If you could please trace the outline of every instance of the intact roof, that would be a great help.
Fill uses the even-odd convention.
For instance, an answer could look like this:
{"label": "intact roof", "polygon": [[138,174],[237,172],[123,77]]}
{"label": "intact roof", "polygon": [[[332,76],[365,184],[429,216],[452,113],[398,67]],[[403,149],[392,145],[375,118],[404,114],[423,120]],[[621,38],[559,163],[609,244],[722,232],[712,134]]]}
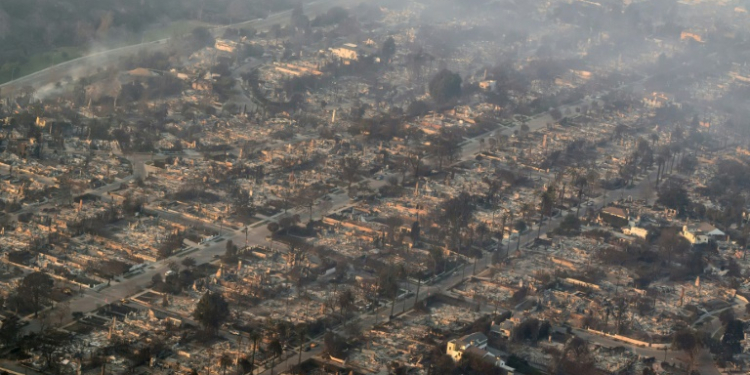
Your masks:
{"label": "intact roof", "polygon": [[688,225],[688,230],[694,233],[701,233],[715,235],[724,235],[724,232],[718,229],[714,226],[706,222],[702,222],[696,225]]}
{"label": "intact roof", "polygon": [[603,213],[619,217],[626,218],[628,217],[627,213],[624,209],[617,207],[607,207],[602,210]]}
{"label": "intact roof", "polygon": [[462,337],[460,340],[466,343],[479,342],[484,342],[488,341],[488,340],[487,336],[480,332],[476,332]]}

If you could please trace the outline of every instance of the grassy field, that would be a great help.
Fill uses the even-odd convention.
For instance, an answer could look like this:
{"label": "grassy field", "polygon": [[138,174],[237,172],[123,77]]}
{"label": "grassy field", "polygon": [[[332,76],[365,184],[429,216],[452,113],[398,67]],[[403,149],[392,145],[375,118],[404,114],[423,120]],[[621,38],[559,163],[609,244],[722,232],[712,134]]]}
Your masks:
{"label": "grassy field", "polygon": [[[181,21],[175,21],[164,27],[147,30],[143,33],[143,42],[150,42],[176,36],[187,34],[196,28],[201,27],[205,27],[209,28],[215,26],[208,23],[192,20],[183,20]],[[135,42],[140,44],[140,40]]]}
{"label": "grassy field", "polygon": [[80,57],[85,53],[85,49],[77,47],[65,47],[31,56],[26,62],[18,63],[8,63],[0,66],[0,84],[9,81],[13,78],[18,78],[60,63]]}
{"label": "grassy field", "polygon": [[[22,77],[57,64],[84,56],[87,52],[87,47],[64,47],[50,51],[36,54],[30,57],[27,61],[23,62],[6,63],[0,67],[0,83],[4,83],[16,78]],[[159,40],[174,36],[187,34],[198,27],[212,27],[213,25],[203,22],[187,20],[173,22],[165,26],[144,31],[142,37],[135,36],[124,43],[120,45],[111,46],[111,48],[116,48],[131,45]]]}

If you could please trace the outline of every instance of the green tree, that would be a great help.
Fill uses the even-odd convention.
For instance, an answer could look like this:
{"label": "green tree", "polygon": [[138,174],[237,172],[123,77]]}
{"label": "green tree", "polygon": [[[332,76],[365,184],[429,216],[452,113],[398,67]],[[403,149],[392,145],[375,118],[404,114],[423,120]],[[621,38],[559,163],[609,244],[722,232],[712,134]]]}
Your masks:
{"label": "green tree", "polygon": [[404,220],[399,216],[389,216],[385,218],[385,224],[388,229],[388,238],[390,243],[393,244],[395,241],[395,236],[399,228],[404,224]]}
{"label": "green tree", "polygon": [[442,105],[446,104],[451,101],[460,97],[462,80],[458,74],[445,69],[437,73],[431,80],[428,86],[430,95],[437,104]]}
{"label": "green tree", "polygon": [[206,332],[211,335],[215,335],[221,325],[229,316],[229,305],[221,294],[209,291],[202,296],[193,313],[193,318],[200,323]]}
{"label": "green tree", "polygon": [[303,31],[309,28],[310,21],[308,17],[304,13],[303,7],[301,3],[296,3],[292,10],[290,23],[292,27],[296,30]]}
{"label": "green tree", "polygon": [[561,234],[566,235],[574,235],[580,233],[581,222],[579,218],[572,214],[567,214],[563,219],[556,231]]}
{"label": "green tree", "polygon": [[596,372],[595,365],[595,361],[594,357],[590,351],[586,341],[578,337],[574,337],[568,341],[553,367],[551,373],[556,375],[571,374],[591,374]]}
{"label": "green tree", "polygon": [[684,183],[675,178],[670,178],[663,183],[658,192],[658,196],[657,203],[676,210],[682,215],[687,209],[691,202],[684,186]]}
{"label": "green tree", "polygon": [[324,352],[328,355],[337,358],[342,359],[346,356],[347,345],[344,339],[336,333],[329,331],[324,336]]}
{"label": "green tree", "polygon": [[307,326],[304,324],[300,324],[297,328],[298,341],[300,348],[299,346],[298,361],[297,366],[299,367],[301,364],[301,359],[302,355],[303,347],[305,343],[307,334]]}
{"label": "green tree", "polygon": [[196,46],[200,48],[213,45],[215,41],[215,39],[211,33],[207,28],[203,27],[198,27],[193,30],[191,34],[193,41],[196,45]]}
{"label": "green tree", "polygon": [[512,341],[519,342],[527,340],[534,342],[538,341],[540,338],[539,332],[541,323],[538,319],[534,318],[530,318],[523,321],[514,328],[511,337]]}
{"label": "green tree", "polygon": [[256,212],[256,208],[253,197],[247,190],[241,189],[236,189],[233,193],[233,207],[235,214],[244,219],[250,219],[254,216]]}
{"label": "green tree", "polygon": [[740,320],[736,319],[732,319],[725,324],[725,332],[721,339],[722,349],[726,357],[731,358],[732,355],[741,353],[742,349],[741,341],[744,341],[744,323]]}
{"label": "green tree", "polygon": [[427,150],[438,162],[438,169],[442,169],[445,164],[458,160],[461,154],[462,145],[460,145],[462,138],[460,134],[456,131],[451,130],[447,128],[442,128],[439,134],[431,136],[429,140],[430,144],[427,148]]}
{"label": "green tree", "polygon": [[339,166],[339,174],[341,179],[347,183],[347,189],[350,189],[352,184],[360,180],[361,175],[363,171],[362,162],[360,158],[356,156],[351,155],[343,158]]}
{"label": "green tree", "polygon": [[195,258],[191,257],[185,257],[181,262],[182,265],[189,269],[190,269],[196,266],[197,262],[196,262]]}
{"label": "green tree", "polygon": [[50,276],[43,272],[34,272],[24,277],[21,282],[16,291],[17,295],[23,303],[34,311],[35,317],[38,317],[38,312],[49,299],[54,284],[54,280]]}
{"label": "green tree", "polygon": [[687,354],[690,360],[690,368],[692,371],[693,364],[696,356],[702,344],[695,332],[689,329],[685,329],[676,333],[673,337],[672,347],[677,350],[681,350]]}
{"label": "green tree", "polygon": [[517,252],[520,248],[520,245],[522,234],[527,228],[527,226],[526,222],[522,220],[518,220],[514,225],[514,229],[518,232],[517,243]]}
{"label": "green tree", "polygon": [[233,361],[231,356],[228,352],[223,352],[219,359],[219,364],[223,371],[223,375],[226,375],[227,369],[231,366]]}
{"label": "green tree", "polygon": [[296,197],[294,199],[295,203],[299,205],[308,209],[309,218],[309,222],[313,222],[313,208],[318,200],[325,191],[323,186],[316,184],[311,184],[297,191]]}
{"label": "green tree", "polygon": [[17,316],[13,315],[8,317],[3,320],[0,326],[0,342],[5,346],[13,345],[16,341],[20,332],[22,327],[20,323],[20,320]]}
{"label": "green tree", "polygon": [[537,238],[539,238],[541,233],[541,229],[543,225],[544,216],[551,217],[552,212],[555,202],[555,190],[554,186],[550,185],[545,192],[541,195],[540,210],[540,220],[538,229]]}
{"label": "green tree", "polygon": [[410,103],[407,108],[406,113],[409,116],[414,117],[418,116],[422,116],[426,114],[430,111],[430,106],[425,102],[421,100],[415,100]]}
{"label": "green tree", "polygon": [[672,267],[672,260],[674,255],[684,255],[691,249],[691,245],[684,237],[679,234],[679,228],[663,228],[658,239],[656,240],[656,244],[662,253],[665,253],[666,257],[667,266]]}
{"label": "green tree", "polygon": [[337,301],[338,306],[339,304],[339,312],[343,315],[345,320],[347,316],[349,316],[356,306],[355,305],[356,301],[355,296],[352,290],[347,288],[340,292]]}
{"label": "green tree", "polygon": [[273,374],[273,370],[275,366],[275,362],[278,357],[282,355],[283,351],[283,347],[281,343],[278,339],[275,338],[270,342],[268,346],[268,350],[271,356],[271,369],[272,369],[271,373]]}
{"label": "green tree", "polygon": [[388,37],[381,47],[380,55],[382,59],[386,62],[390,61],[393,56],[395,55],[396,51],[396,45],[395,41],[392,37]]}
{"label": "green tree", "polygon": [[252,352],[250,366],[250,371],[248,371],[252,374],[254,370],[255,362],[255,355],[257,348],[258,342],[262,337],[260,333],[256,330],[254,328],[249,334],[249,338],[252,343],[253,347]]}
{"label": "green tree", "polygon": [[230,265],[236,264],[238,260],[239,250],[238,245],[234,244],[232,240],[228,240],[226,243],[226,250],[224,255],[221,260],[226,264],[232,264]]}
{"label": "green tree", "polygon": [[439,206],[440,214],[439,220],[447,224],[448,233],[452,243],[456,245],[459,251],[461,247],[461,231],[467,228],[473,217],[475,209],[474,203],[472,198],[467,192],[462,192],[457,196],[446,200]]}
{"label": "green tree", "polygon": [[419,221],[414,221],[411,227],[410,236],[414,245],[417,245],[420,239],[420,226]]}

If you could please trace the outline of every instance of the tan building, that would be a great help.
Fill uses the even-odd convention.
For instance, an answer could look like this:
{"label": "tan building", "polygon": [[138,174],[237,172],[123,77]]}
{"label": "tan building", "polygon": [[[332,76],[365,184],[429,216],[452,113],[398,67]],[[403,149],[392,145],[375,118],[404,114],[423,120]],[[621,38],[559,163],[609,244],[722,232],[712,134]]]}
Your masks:
{"label": "tan building", "polygon": [[705,223],[701,223],[696,225],[685,225],[680,233],[681,237],[682,236],[692,244],[703,244],[707,243],[712,239],[716,239],[723,238],[726,234],[712,225]]}
{"label": "tan building", "polygon": [[346,60],[352,60],[356,61],[359,57],[359,54],[357,50],[358,46],[350,43],[346,43],[339,47],[330,49],[332,55],[341,59]]}
{"label": "tan building", "polygon": [[234,41],[222,39],[217,39],[215,43],[215,48],[221,51],[229,52],[230,53],[234,53],[238,47],[238,43]]}

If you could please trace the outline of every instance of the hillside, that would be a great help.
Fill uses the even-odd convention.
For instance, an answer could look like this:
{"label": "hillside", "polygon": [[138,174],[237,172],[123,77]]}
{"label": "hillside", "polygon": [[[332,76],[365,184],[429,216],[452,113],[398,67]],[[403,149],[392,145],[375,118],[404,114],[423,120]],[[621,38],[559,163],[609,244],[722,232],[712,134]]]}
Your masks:
{"label": "hillside", "polygon": [[225,24],[264,16],[271,12],[291,8],[294,0],[68,0],[3,0],[0,4],[0,84],[60,62],[75,58],[93,50],[133,44],[186,31],[199,25]]}

